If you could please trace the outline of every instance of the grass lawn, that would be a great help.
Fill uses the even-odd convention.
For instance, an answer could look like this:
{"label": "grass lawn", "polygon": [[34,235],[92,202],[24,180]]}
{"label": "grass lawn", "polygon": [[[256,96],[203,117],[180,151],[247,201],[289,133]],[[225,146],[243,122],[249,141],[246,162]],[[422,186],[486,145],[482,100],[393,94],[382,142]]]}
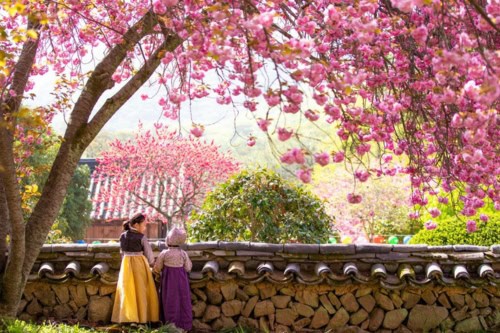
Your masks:
{"label": "grass lawn", "polygon": [[[12,320],[0,322],[0,331],[4,333],[95,333],[99,332],[116,333],[178,333],[183,332],[172,325],[167,325],[155,328],[144,326],[120,326],[116,325],[91,327],[83,327],[78,324],[74,325],[46,322],[41,324],[35,323],[31,323],[16,319],[17,320]],[[239,327],[219,331],[222,333],[253,333],[258,331]]]}
{"label": "grass lawn", "polygon": [[118,333],[177,333],[182,332],[172,325],[166,325],[161,327],[155,328],[144,326],[125,326],[121,327],[117,325],[113,325],[102,327],[83,327],[77,324],[73,325],[46,322],[42,324],[32,323],[27,322],[15,319],[17,320],[4,321],[0,326],[0,331],[7,333],[95,333],[99,332]]}

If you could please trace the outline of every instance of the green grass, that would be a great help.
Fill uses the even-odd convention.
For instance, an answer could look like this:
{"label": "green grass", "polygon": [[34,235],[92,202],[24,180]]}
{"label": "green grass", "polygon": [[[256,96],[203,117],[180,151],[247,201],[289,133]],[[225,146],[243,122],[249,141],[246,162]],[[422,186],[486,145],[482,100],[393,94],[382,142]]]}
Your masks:
{"label": "green grass", "polygon": [[87,328],[76,325],[69,325],[58,323],[47,323],[39,324],[26,322],[17,319],[5,321],[0,325],[0,331],[6,333],[95,333],[99,332],[120,333],[124,332],[131,333],[177,333],[181,332],[174,325],[167,325],[156,328],[152,328],[145,326],[132,327],[130,326],[123,326],[123,327],[116,325],[108,327]]}
{"label": "green grass", "polygon": [[11,333],[86,333],[97,332],[96,330],[83,328],[78,325],[53,324],[49,323],[41,324],[35,324],[19,320],[15,319],[17,320],[4,321],[2,325],[2,332]]}

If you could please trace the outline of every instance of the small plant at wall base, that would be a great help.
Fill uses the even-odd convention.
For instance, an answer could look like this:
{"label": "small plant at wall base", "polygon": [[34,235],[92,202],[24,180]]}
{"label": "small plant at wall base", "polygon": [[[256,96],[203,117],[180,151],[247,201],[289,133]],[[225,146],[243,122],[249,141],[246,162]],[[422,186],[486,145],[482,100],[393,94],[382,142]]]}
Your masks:
{"label": "small plant at wall base", "polygon": [[222,240],[233,241],[241,241],[245,240],[280,243],[294,241],[304,243],[326,242],[330,233],[330,229],[334,219],[327,215],[322,202],[316,196],[304,189],[286,181],[274,172],[266,169],[258,169],[253,171],[243,171],[217,187],[213,192],[208,195],[200,210],[192,213],[191,218],[193,222],[189,229],[191,241]]}

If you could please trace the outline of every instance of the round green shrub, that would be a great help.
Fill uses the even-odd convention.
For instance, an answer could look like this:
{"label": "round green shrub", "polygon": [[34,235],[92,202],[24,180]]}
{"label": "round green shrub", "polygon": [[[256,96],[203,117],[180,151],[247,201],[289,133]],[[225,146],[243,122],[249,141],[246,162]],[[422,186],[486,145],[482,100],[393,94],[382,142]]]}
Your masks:
{"label": "round green shrub", "polygon": [[330,233],[330,226],[333,220],[325,211],[322,201],[317,197],[305,189],[288,182],[272,171],[265,169],[258,169],[253,171],[243,171],[222,184],[207,196],[201,209],[192,213],[191,218],[192,222],[188,228],[191,241],[223,240],[228,241],[255,241],[279,243],[289,242],[314,243],[327,241]]}
{"label": "round green shrub", "polygon": [[411,244],[444,245],[458,245],[463,244],[472,245],[489,246],[500,243],[500,219],[497,214],[493,216],[490,216],[490,220],[487,222],[477,222],[478,230],[472,233],[467,233],[466,226],[466,221],[459,221],[455,218],[451,217],[439,221],[436,229],[432,230],[421,229],[410,241]]}

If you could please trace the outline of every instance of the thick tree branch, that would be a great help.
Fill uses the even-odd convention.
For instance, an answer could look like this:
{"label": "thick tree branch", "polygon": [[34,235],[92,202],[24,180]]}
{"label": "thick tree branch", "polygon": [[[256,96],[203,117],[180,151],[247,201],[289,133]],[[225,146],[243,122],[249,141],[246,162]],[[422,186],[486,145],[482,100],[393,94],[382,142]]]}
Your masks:
{"label": "thick tree branch", "polygon": [[86,125],[93,110],[99,99],[106,90],[113,86],[112,76],[123,61],[127,57],[127,53],[135,47],[143,37],[149,34],[157,23],[156,15],[152,11],[148,11],[145,16],[127,31],[123,36],[123,43],[117,44],[95,68],[87,82],[73,109],[68,127],[65,134],[65,140],[72,139],[76,132],[81,130],[82,127]]}
{"label": "thick tree branch", "polygon": [[141,69],[120,90],[112,97],[108,99],[95,115],[89,123],[85,131],[83,142],[87,145],[92,141],[102,128],[111,118],[116,112],[151,76],[161,63],[161,56],[165,51],[170,52],[174,51],[182,42],[182,39],[176,35],[168,35],[166,39],[154,52],[145,63]]}
{"label": "thick tree branch", "polygon": [[[22,102],[23,96],[36,56],[40,38],[33,39],[29,38],[24,44],[19,59],[16,64],[13,72],[12,81],[8,89],[15,92],[15,96],[11,96],[7,91],[8,96],[4,101],[0,99],[0,120],[7,114],[17,112]],[[41,26],[38,22],[29,21],[27,28],[34,30],[39,33]]]}

